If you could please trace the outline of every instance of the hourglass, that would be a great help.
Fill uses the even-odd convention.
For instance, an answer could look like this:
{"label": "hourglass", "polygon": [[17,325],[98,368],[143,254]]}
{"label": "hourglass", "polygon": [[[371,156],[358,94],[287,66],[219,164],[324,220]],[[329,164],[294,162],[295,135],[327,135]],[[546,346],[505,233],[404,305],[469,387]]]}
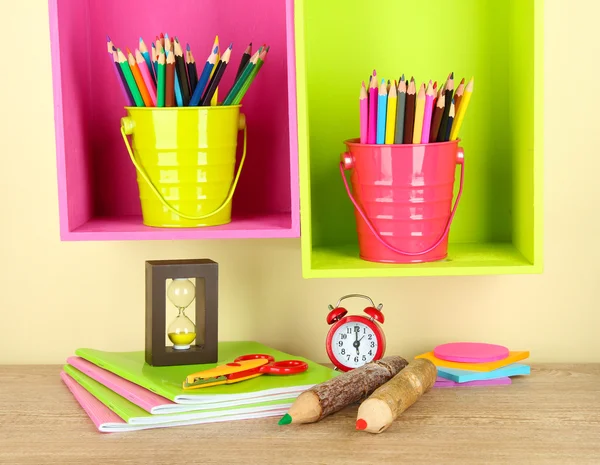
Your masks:
{"label": "hourglass", "polygon": [[[146,343],[145,358],[147,363],[153,366],[162,366],[217,363],[218,335],[218,263],[208,259],[188,260],[146,261]],[[167,302],[171,303],[178,312],[175,318],[167,324],[167,308],[172,308]],[[187,315],[193,308],[195,324]],[[167,338],[173,344],[168,345]]]}
{"label": "hourglass", "polygon": [[195,297],[195,286],[188,278],[174,278],[167,290],[167,296],[171,303],[177,308],[179,313],[169,326],[167,332],[169,338],[173,344],[173,348],[177,350],[182,350],[189,349],[191,343],[196,337],[196,328],[194,324],[185,313],[185,309],[191,304]]}

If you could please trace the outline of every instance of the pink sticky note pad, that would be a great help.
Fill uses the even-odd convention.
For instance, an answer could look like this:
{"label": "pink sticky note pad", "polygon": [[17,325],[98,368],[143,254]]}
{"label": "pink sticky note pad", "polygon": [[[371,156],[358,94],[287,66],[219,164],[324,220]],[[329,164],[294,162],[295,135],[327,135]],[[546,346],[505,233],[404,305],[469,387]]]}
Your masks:
{"label": "pink sticky note pad", "polygon": [[461,383],[458,383],[453,381],[438,377],[434,385],[435,388],[458,387],[490,386],[503,385],[508,385],[512,383],[511,377],[504,377],[493,379],[483,380],[479,380]]}
{"label": "pink sticky note pad", "polygon": [[509,349],[503,346],[485,343],[463,342],[456,342],[439,345],[434,350],[434,354],[438,359],[462,363],[480,363],[491,362],[505,359],[509,354]]}

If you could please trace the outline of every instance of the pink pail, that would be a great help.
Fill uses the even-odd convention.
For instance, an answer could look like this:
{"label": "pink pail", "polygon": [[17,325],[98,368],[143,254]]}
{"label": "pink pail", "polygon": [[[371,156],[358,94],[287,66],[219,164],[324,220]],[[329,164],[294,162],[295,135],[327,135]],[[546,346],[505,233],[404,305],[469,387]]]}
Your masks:
{"label": "pink pail", "polygon": [[[387,263],[413,263],[437,261],[447,257],[449,231],[463,190],[464,166],[464,153],[457,140],[439,143],[386,145],[360,144],[358,138],[344,141],[348,151],[341,155],[340,171],[349,197],[354,205],[360,254],[361,258],[368,261]],[[452,207],[456,164],[461,167],[459,192]],[[351,170],[352,193],[345,176],[344,170]]]}

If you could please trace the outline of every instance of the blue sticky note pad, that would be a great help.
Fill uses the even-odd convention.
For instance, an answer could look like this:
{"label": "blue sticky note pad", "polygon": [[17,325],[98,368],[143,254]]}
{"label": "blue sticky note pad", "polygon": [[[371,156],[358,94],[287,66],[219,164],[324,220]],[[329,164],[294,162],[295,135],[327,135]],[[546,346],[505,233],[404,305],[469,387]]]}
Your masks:
{"label": "blue sticky note pad", "polygon": [[521,375],[530,375],[530,366],[522,364],[512,364],[501,368],[487,372],[483,372],[467,370],[464,370],[442,367],[437,366],[438,376],[460,383],[472,381],[484,380]]}

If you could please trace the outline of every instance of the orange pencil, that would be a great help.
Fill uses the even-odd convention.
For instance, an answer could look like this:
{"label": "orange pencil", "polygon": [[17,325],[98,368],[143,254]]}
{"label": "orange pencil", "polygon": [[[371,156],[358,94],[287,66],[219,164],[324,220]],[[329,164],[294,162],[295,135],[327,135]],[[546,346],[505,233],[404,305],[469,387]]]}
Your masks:
{"label": "orange pencil", "polygon": [[127,48],[128,63],[130,67],[136,83],[141,94],[145,106],[148,107],[155,106],[153,103],[145,83],[143,77],[134,57],[131,52]]}
{"label": "orange pencil", "polygon": [[140,72],[153,105],[151,106],[156,106],[156,102],[157,98],[156,93],[156,86],[153,79],[152,80],[152,75],[142,54],[137,48],[136,51],[136,61]]}

